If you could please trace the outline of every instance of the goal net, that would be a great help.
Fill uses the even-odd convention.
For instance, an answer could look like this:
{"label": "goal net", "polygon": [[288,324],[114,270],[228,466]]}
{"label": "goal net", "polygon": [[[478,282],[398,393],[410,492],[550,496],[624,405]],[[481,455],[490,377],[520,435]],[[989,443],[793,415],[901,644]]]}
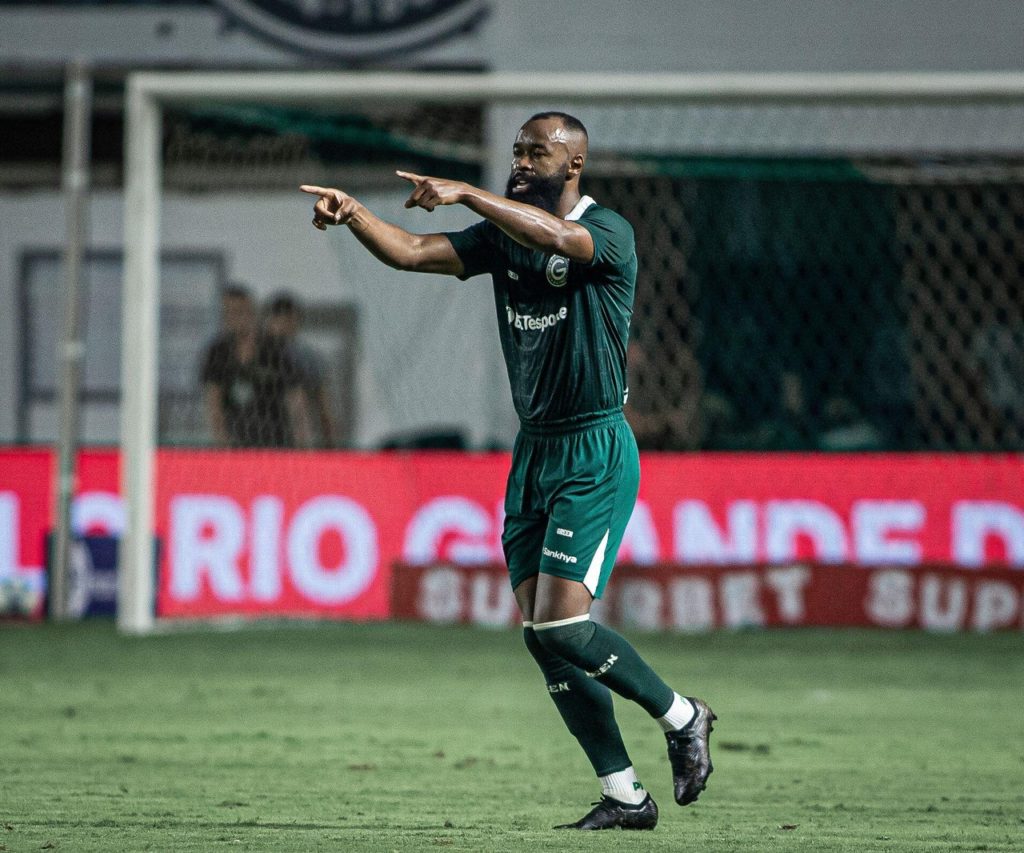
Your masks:
{"label": "goal net", "polygon": [[[394,169],[458,178],[502,192],[516,130],[532,112],[559,108],[582,118],[592,142],[582,190],[633,223],[641,272],[630,349],[631,421],[643,450],[1021,450],[1024,444],[1024,77],[1017,75],[679,75],[145,74],[129,79],[128,108],[121,449],[127,525],[122,550],[119,624],[139,633],[152,627],[154,544],[160,512],[189,513],[162,498],[186,476],[197,495],[211,479],[242,483],[248,523],[230,536],[253,588],[276,592],[274,555],[306,546],[280,542],[281,490],[312,477],[336,448],[508,449],[516,429],[497,343],[490,287],[427,276],[416,282],[377,263],[341,229],[325,235],[310,227],[311,199],[296,192],[301,182],[348,190],[382,216],[415,232],[458,230],[475,219],[462,208],[404,211],[407,189]],[[230,508],[211,497],[206,509],[233,531]],[[344,560],[342,543],[305,543]],[[236,368],[238,359],[260,366],[262,381]],[[250,343],[233,346],[247,322],[255,331]],[[214,580],[230,598],[233,579]]]}

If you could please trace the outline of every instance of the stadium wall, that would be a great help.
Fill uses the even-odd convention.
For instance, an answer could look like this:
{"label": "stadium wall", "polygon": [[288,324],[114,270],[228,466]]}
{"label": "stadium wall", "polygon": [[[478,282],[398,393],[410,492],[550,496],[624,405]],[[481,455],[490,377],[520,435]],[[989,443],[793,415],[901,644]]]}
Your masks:
{"label": "stadium wall", "polygon": [[[480,567],[501,562],[502,499],[508,454],[220,452],[164,449],[158,453],[157,533],[162,543],[156,608],[163,618],[281,615],[375,620],[412,612],[408,601],[396,607],[391,597],[396,563]],[[627,609],[650,623],[651,595],[671,596],[661,564],[724,580],[739,567],[748,570],[730,595],[750,598],[750,569],[808,564],[855,574],[865,566],[886,566],[885,588],[905,597],[937,565],[956,568],[973,583],[992,580],[979,571],[1003,571],[993,582],[1010,583],[1016,615],[1024,566],[1024,504],[1020,492],[1024,463],[1020,456],[755,454],[644,455],[641,494],[619,555],[639,567],[628,578],[652,582]],[[51,523],[52,454],[46,449],[0,450],[0,581],[17,578],[41,590],[44,536]],[[80,490],[73,518],[79,532],[118,534],[125,518],[117,487],[118,459],[114,450],[93,450],[82,453]],[[499,614],[481,620],[509,621],[507,585],[489,581],[481,590],[482,601],[498,601]],[[991,613],[1007,615],[1005,589],[985,605],[977,627],[998,627]],[[851,579],[836,595],[859,596],[866,587]],[[848,609],[840,611],[841,624],[860,624]],[[814,582],[828,589],[832,574]],[[929,596],[953,595],[933,586]],[[654,626],[673,627],[666,615]],[[714,624],[737,624],[721,617]]]}
{"label": "stadium wall", "polygon": [[[477,64],[497,70],[704,71],[731,70],[966,70],[1022,67],[1019,33],[1019,4],[1014,0],[902,0],[898,3],[873,0],[851,3],[840,0],[700,0],[684,3],[667,0],[631,4],[606,0],[552,4],[526,0],[494,0],[477,26],[450,35],[449,39],[388,52],[379,59],[394,67],[425,65]],[[74,44],[74,55],[109,65],[288,68],[333,59],[307,51],[301,42],[262,38],[256,28],[241,25],[216,2],[185,4],[160,2],[80,3],[55,1],[0,6],[0,54],[13,63],[63,64]],[[308,19],[315,20],[317,7],[345,4],[305,4]],[[363,8],[381,5],[370,1]]]}

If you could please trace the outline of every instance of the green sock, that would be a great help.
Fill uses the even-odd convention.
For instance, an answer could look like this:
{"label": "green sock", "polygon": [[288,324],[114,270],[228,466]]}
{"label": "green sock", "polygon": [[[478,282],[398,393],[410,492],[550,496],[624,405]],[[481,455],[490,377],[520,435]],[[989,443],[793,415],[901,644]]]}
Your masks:
{"label": "green sock", "polygon": [[608,689],[562,658],[550,652],[541,645],[533,628],[524,627],[524,641],[544,674],[548,691],[569,731],[576,737],[599,777],[628,769],[632,764],[625,748],[614,714],[612,698]]}
{"label": "green sock", "polygon": [[560,623],[535,624],[534,628],[541,645],[550,652],[565,659],[621,696],[636,702],[655,718],[663,716],[672,705],[674,693],[625,639],[612,630],[591,621],[587,618],[566,624]]}

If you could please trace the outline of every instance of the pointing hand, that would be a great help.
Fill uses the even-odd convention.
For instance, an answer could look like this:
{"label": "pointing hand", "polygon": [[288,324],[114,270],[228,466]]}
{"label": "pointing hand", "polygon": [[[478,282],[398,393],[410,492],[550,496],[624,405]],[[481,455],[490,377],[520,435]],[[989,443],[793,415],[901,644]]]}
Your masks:
{"label": "pointing hand", "polygon": [[360,205],[355,199],[338,189],[321,187],[313,185],[301,185],[299,189],[303,192],[320,196],[314,207],[314,217],[311,223],[320,230],[326,230],[328,225],[338,225],[347,224],[359,209]]}
{"label": "pointing hand", "polygon": [[405,203],[406,208],[420,207],[431,213],[437,206],[456,204],[460,202],[466,186],[463,182],[424,176],[402,171],[395,171],[398,176],[414,184],[415,188]]}

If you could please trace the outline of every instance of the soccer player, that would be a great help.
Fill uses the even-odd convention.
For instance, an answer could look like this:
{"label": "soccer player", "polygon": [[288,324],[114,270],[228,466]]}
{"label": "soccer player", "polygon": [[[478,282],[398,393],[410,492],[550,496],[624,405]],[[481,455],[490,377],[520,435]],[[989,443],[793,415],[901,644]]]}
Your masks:
{"label": "soccer player", "polygon": [[708,741],[715,716],[705,702],[674,693],[623,637],[590,619],[591,604],[604,591],[638,492],[639,461],[636,443],[622,412],[626,394],[626,350],[638,267],[632,229],[622,217],[580,193],[579,182],[587,157],[588,137],[582,122],[564,113],[546,112],[532,116],[517,133],[505,198],[461,182],[398,171],[414,187],[404,207],[433,211],[438,205],[463,204],[483,219],[463,232],[416,235],[378,218],[354,198],[337,189],[303,185],[302,191],[316,195],[313,224],[319,229],[344,224],[375,257],[396,269],[452,275],[464,279],[483,273],[492,275],[500,338],[521,429],[514,446],[505,502],[506,518],[502,541],[516,600],[522,612],[525,644],[544,674],[548,690],[569,731],[577,738],[601,782],[602,798],[585,817],[558,829],[652,829],[658,821],[658,808],[637,777],[614,718],[611,691],[640,704],[666,732],[676,802],[683,806],[696,800],[712,770]]}

